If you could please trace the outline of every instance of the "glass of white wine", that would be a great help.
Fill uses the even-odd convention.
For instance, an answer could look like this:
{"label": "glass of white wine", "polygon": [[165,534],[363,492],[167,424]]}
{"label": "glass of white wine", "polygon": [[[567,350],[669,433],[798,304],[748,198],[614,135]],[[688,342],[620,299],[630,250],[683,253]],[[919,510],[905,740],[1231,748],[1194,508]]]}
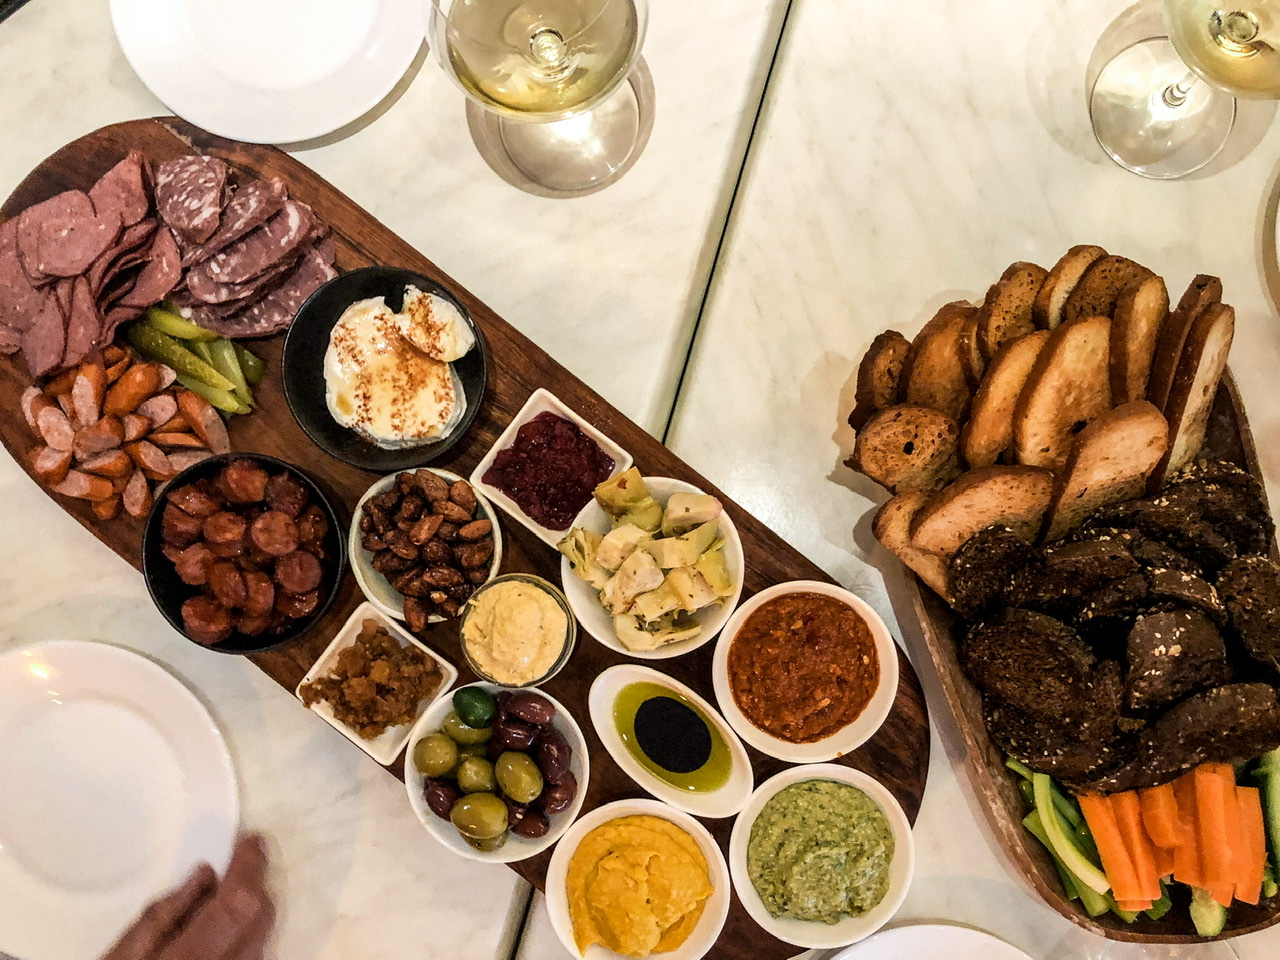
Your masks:
{"label": "glass of white wine", "polygon": [[1226,6],[1219,0],[1162,0],[1167,37],[1147,38],[1124,49],[1101,69],[1090,95],[1090,112],[1095,136],[1112,159],[1130,171],[1154,179],[1173,179],[1194,172],[1212,161],[1224,146],[1236,116],[1236,97],[1280,99],[1280,0],[1239,0]]}
{"label": "glass of white wine", "polygon": [[628,80],[639,56],[647,20],[646,0],[432,0],[429,37],[439,63],[474,103],[495,116],[500,144],[511,164],[529,180],[553,192],[572,193],[597,188],[622,174],[642,144],[642,102]]}

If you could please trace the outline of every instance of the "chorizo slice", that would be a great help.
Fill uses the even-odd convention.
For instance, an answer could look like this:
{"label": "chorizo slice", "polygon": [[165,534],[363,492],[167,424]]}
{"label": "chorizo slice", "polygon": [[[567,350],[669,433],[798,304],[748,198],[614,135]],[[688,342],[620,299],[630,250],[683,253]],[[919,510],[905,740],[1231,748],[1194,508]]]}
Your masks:
{"label": "chorizo slice", "polygon": [[265,495],[265,489],[269,478],[267,472],[254,462],[245,458],[231,461],[221,472],[216,482],[219,489],[230,503],[248,504],[262,501]]}
{"label": "chorizo slice", "polygon": [[167,543],[183,548],[190,546],[202,536],[202,519],[190,515],[173,502],[167,502],[162,515],[162,539]]}
{"label": "chorizo slice", "polygon": [[283,557],[297,550],[300,542],[298,527],[291,516],[278,510],[272,509],[264,512],[254,520],[250,528],[250,537],[255,547],[270,557]]}
{"label": "chorizo slice", "polygon": [[322,540],[327,534],[329,530],[329,522],[323,510],[318,505],[314,504],[307,508],[298,519],[299,535],[302,542],[314,542]]}
{"label": "chorizo slice", "polygon": [[243,573],[246,590],[246,599],[243,611],[246,617],[255,617],[266,618],[274,608],[276,591],[273,581],[264,571],[248,570]]}
{"label": "chorizo slice", "polygon": [[225,510],[221,510],[203,519],[201,527],[204,538],[212,544],[219,544],[230,543],[243,540],[247,527],[247,520],[238,514]]}
{"label": "chorizo slice", "polygon": [[247,601],[247,587],[243,575],[232,561],[224,559],[216,559],[211,562],[207,569],[208,585],[219,602],[225,607],[234,609],[244,607]]}
{"label": "chorizo slice", "polygon": [[232,617],[230,612],[213,597],[204,594],[187,599],[182,605],[181,612],[185,632],[191,639],[205,646],[211,646],[227,639],[232,633]]}
{"label": "chorizo slice", "polygon": [[168,495],[168,501],[176,504],[186,512],[203,520],[217,512],[221,509],[222,503],[197,484],[187,484],[171,491]]}
{"label": "chorizo slice", "polygon": [[276,600],[276,610],[291,619],[300,619],[308,616],[314,612],[318,605],[320,595],[318,589],[300,594],[282,591],[278,593]]}
{"label": "chorizo slice", "polygon": [[208,567],[215,560],[207,545],[200,541],[181,551],[174,559],[175,570],[184,583],[193,586],[202,586],[208,581]]}
{"label": "chorizo slice", "polygon": [[288,515],[292,518],[297,518],[308,505],[308,491],[299,481],[284,472],[270,478],[265,489],[265,499],[270,508]]}
{"label": "chorizo slice", "polygon": [[310,553],[300,550],[296,550],[291,553],[276,560],[274,567],[274,578],[285,593],[302,594],[315,590],[320,584],[324,572],[320,560]]}

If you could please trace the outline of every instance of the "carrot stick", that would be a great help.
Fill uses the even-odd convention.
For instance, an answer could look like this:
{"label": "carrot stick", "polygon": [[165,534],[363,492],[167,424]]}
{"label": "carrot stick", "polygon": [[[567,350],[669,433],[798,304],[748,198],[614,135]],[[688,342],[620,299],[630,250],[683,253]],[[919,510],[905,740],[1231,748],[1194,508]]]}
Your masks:
{"label": "carrot stick", "polygon": [[1172,781],[1159,786],[1137,790],[1141,805],[1143,823],[1152,841],[1156,846],[1172,849],[1182,843],[1184,827],[1178,816],[1177,802]]}
{"label": "carrot stick", "polygon": [[1236,794],[1240,815],[1242,841],[1239,853],[1235,897],[1250,904],[1257,904],[1260,898],[1263,873],[1266,857],[1266,838],[1259,789],[1254,787],[1237,786]]}
{"label": "carrot stick", "polygon": [[1211,885],[1208,889],[1209,894],[1214,901],[1225,907],[1229,907],[1233,901],[1234,893],[1234,885],[1230,883]]}
{"label": "carrot stick", "polygon": [[1138,900],[1134,901],[1122,900],[1117,900],[1116,903],[1118,908],[1125,911],[1137,913],[1151,908],[1153,901],[1147,900]]}
{"label": "carrot stick", "polygon": [[1160,897],[1159,875],[1155,861],[1153,845],[1143,825],[1140,800],[1135,790],[1111,794],[1108,799],[1115,814],[1118,826],[1136,876],[1142,895],[1132,899],[1152,901]]}
{"label": "carrot stick", "polygon": [[1239,817],[1239,809],[1236,801],[1234,772],[1229,764],[1206,763],[1193,770],[1193,777],[1198,827],[1200,831],[1204,886],[1214,894],[1214,899],[1221,903],[1222,888],[1235,883],[1233,836],[1237,831],[1235,825]]}
{"label": "carrot stick", "polygon": [[1175,848],[1169,848],[1153,845],[1153,852],[1157,876],[1161,878],[1168,878],[1175,870]]}
{"label": "carrot stick", "polygon": [[1194,775],[1190,771],[1173,782],[1178,809],[1179,820],[1184,826],[1183,843],[1174,848],[1174,879],[1193,887],[1205,887],[1201,859],[1202,838],[1196,815]]}
{"label": "carrot stick", "polygon": [[1077,798],[1081,809],[1098,850],[1104,872],[1111,883],[1114,896],[1119,901],[1137,901],[1146,899],[1143,887],[1139,881],[1119,827],[1114,809],[1106,796],[1095,794],[1084,794]]}

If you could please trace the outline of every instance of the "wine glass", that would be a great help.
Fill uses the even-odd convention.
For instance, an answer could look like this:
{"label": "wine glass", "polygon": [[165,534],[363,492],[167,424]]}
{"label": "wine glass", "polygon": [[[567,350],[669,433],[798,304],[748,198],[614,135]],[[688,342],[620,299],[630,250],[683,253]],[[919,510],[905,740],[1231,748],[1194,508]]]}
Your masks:
{"label": "wine glass", "polygon": [[642,102],[628,80],[639,56],[647,19],[646,0],[432,0],[429,35],[439,63],[471,100],[496,118],[498,142],[511,164],[529,180],[553,192],[572,193],[597,188],[624,173],[642,143]]}
{"label": "wine glass", "polygon": [[1125,48],[1103,67],[1090,94],[1090,112],[1095,136],[1112,159],[1132,172],[1154,179],[1175,179],[1202,168],[1221,152],[1234,122],[1237,97],[1278,98],[1280,90],[1280,0],[1238,0],[1226,7],[1218,0],[1162,0],[1163,14],[1168,36],[1148,38]]}

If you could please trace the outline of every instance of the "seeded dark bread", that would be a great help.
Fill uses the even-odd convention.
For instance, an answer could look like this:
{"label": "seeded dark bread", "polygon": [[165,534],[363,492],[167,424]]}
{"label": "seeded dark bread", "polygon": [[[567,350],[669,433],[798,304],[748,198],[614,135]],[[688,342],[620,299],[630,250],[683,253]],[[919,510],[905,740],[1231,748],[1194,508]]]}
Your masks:
{"label": "seeded dark bread", "polygon": [[911,491],[894,496],[878,509],[872,521],[872,532],[878,541],[890,551],[943,599],[950,601],[947,562],[946,558],[915,549],[910,542],[910,524],[916,513],[929,499],[929,494],[923,491]]}
{"label": "seeded dark bread", "polygon": [[858,367],[855,397],[855,406],[848,419],[849,425],[859,430],[873,414],[898,402],[901,371],[910,345],[906,337],[894,330],[887,330],[876,337],[864,355]]}
{"label": "seeded dark bread", "polygon": [[1190,558],[1178,552],[1159,541],[1151,538],[1136,528],[1108,526],[1105,522],[1091,523],[1069,535],[1072,541],[1081,542],[1094,541],[1121,545],[1143,567],[1149,569],[1172,569],[1200,575],[1204,572],[1202,566]]}
{"label": "seeded dark bread", "polygon": [[911,490],[938,490],[960,474],[958,438],[960,428],[954,419],[938,410],[916,404],[899,404],[874,414],[856,434],[853,454],[846,462],[851,468],[865,474],[895,494]]}
{"label": "seeded dark bread", "polygon": [[1116,404],[1145,399],[1155,348],[1169,309],[1169,297],[1164,280],[1154,273],[1133,281],[1121,291],[1114,308],[1110,347],[1110,375],[1112,399]]}
{"label": "seeded dark bread", "polygon": [[1155,349],[1146,398],[1164,411],[1176,370],[1188,334],[1195,319],[1207,306],[1221,301],[1223,291],[1221,279],[1208,275],[1197,275],[1182,295],[1177,306],[1163,325]]}
{"label": "seeded dark bread", "polygon": [[1080,614],[1088,594],[1110,582],[1129,576],[1139,570],[1139,564],[1120,543],[1107,541],[1057,542],[1042,549],[1043,563],[1025,565],[1014,578],[1012,587],[1005,595],[1006,604],[1043,612],[1066,621],[1072,621]]}
{"label": "seeded dark bread", "polygon": [[1061,323],[1063,309],[1068,298],[1090,265],[1107,254],[1102,247],[1091,245],[1077,245],[1070,248],[1050,270],[1033,303],[1032,316],[1035,327],[1042,329],[1052,329]]}
{"label": "seeded dark bread", "polygon": [[1264,667],[1272,678],[1280,678],[1280,566],[1270,559],[1262,556],[1251,556],[1237,559],[1222,569],[1217,580],[1217,591],[1226,609],[1231,627],[1252,659]]}
{"label": "seeded dark bread", "polygon": [[[1185,507],[1160,503],[1158,497],[1109,506],[1094,516],[1096,520],[1119,527],[1132,527],[1190,559],[1202,570],[1211,573],[1220,569],[1236,557],[1238,552],[1235,545],[1200,515]],[[1170,564],[1181,569],[1182,565]]]}
{"label": "seeded dark bread", "polygon": [[1038,355],[1049,335],[1048,330],[1030,333],[1005,343],[987,368],[971,404],[968,418],[961,430],[961,449],[965,462],[971,467],[992,465],[1012,446],[1014,408]]}
{"label": "seeded dark bread", "polygon": [[973,535],[991,525],[1005,525],[1021,538],[1030,541],[1036,538],[1052,493],[1053,477],[1051,472],[1040,468],[1014,465],[981,467],[969,470],[930,499],[916,514],[911,525],[911,545],[917,549],[950,558]]}
{"label": "seeded dark bread", "polygon": [[1228,619],[1226,609],[1213,585],[1196,575],[1185,571],[1166,569],[1151,569],[1146,572],[1151,598],[1155,603],[1172,602],[1183,608],[1193,609],[1204,615],[1218,627],[1224,626]]}
{"label": "seeded dark bread", "polygon": [[1109,342],[1111,319],[1101,316],[1092,316],[1065,322],[1053,330],[1038,355],[1014,408],[1013,427],[1013,447],[1016,461],[1025,465],[1058,469],[1066,459],[1076,432],[1083,426],[1111,408],[1109,369]]}
{"label": "seeded dark bread", "polygon": [[959,342],[961,332],[973,308],[967,303],[957,302],[944,305],[910,343],[901,371],[900,396],[904,402],[926,406],[942,411],[958,422],[962,421],[969,407],[972,391],[962,362]]}
{"label": "seeded dark bread", "polygon": [[1164,416],[1149,402],[1138,400],[1115,407],[1101,414],[1077,434],[1061,471],[1057,473],[1053,501],[1049,509],[1043,536],[1046,541],[1056,541],[1102,507],[1139,497],[1144,491],[1151,473],[1161,460],[1167,448],[1168,431]]}
{"label": "seeded dark bread", "polygon": [[1261,485],[1252,475],[1241,473],[1242,482],[1227,480],[1217,482],[1207,479],[1193,479],[1185,470],[1178,481],[1168,483],[1154,500],[1155,504],[1181,507],[1208,521],[1220,532],[1235,543],[1240,554],[1264,554],[1268,552],[1275,529]]}
{"label": "seeded dark bread", "polygon": [[1133,281],[1150,275],[1151,271],[1136,262],[1122,256],[1108,255],[1094,260],[1085,271],[1064,304],[1062,312],[1062,322],[1066,323],[1083,318],[1098,316],[1112,317],[1120,293]]}
{"label": "seeded dark bread", "polygon": [[1127,671],[1124,683],[1124,702],[1126,711],[1143,714],[1164,709],[1191,693],[1224,683],[1231,677],[1223,637],[1215,625],[1200,612],[1188,610],[1173,610],[1138,617],[1127,637]]}
{"label": "seeded dark bread", "polygon": [[960,662],[970,680],[984,693],[1031,715],[1062,720],[1077,716],[1090,691],[1096,660],[1089,647],[1071,627],[1047,615],[1015,608],[1005,608],[971,627],[960,646]]}
{"label": "seeded dark bread", "polygon": [[981,307],[977,323],[978,346],[984,359],[991,360],[1005,342],[1031,332],[1035,329],[1032,319],[1032,306],[1047,276],[1047,270],[1033,263],[1015,262],[1006,269],[999,280],[989,289]]}
{"label": "seeded dark bread", "polygon": [[952,606],[964,619],[973,620],[1001,601],[1007,595],[1021,572],[1041,565],[1040,551],[1006,526],[998,525],[985,528],[967,540],[952,557],[948,569],[948,577]]}

